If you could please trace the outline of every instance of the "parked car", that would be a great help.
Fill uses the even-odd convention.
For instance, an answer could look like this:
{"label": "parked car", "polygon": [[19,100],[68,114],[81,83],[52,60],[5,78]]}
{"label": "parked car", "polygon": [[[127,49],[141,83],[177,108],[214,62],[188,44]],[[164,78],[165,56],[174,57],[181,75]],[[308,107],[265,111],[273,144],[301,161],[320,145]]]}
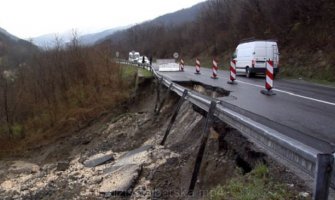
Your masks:
{"label": "parked car", "polygon": [[233,58],[236,62],[236,72],[239,74],[245,74],[248,78],[257,74],[266,74],[266,64],[268,60],[274,61],[274,76],[279,72],[278,63],[279,65],[279,55],[278,46],[275,41],[266,41],[258,40],[256,41],[252,41],[240,43],[237,47],[233,55]]}

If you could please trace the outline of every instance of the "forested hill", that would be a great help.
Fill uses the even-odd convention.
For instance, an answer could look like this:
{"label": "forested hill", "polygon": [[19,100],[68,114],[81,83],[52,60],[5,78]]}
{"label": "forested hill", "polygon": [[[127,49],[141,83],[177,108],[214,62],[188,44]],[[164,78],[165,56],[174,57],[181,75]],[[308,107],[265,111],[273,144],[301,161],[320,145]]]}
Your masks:
{"label": "forested hill", "polygon": [[[231,54],[241,40],[246,38],[269,39],[277,39],[280,48],[281,58],[282,74],[335,81],[335,58],[335,26],[335,1],[331,0],[247,0],[210,0],[197,6],[181,11],[194,13],[193,19],[180,23],[181,18],[173,18],[173,14],[169,16],[176,23],[154,23],[160,18],[133,27],[110,36],[104,42],[112,43],[114,47],[125,56],[130,50],[135,49],[146,54],[151,54],[155,57],[171,57],[172,53],[176,51],[180,52],[184,57],[193,58],[197,56],[210,57],[217,52],[221,58],[222,63],[228,61]],[[197,12],[190,12],[196,8]]]}
{"label": "forested hill", "polygon": [[23,40],[9,33],[5,30],[1,28],[0,29],[0,68],[18,67],[21,64],[25,62],[30,58],[32,53],[37,50],[37,47],[35,46],[31,43],[25,40]]}
{"label": "forested hill", "polygon": [[32,52],[38,48],[31,43],[25,40],[23,40],[9,33],[5,30],[1,28],[0,29],[0,68],[15,67],[16,67],[25,62],[30,56]]}

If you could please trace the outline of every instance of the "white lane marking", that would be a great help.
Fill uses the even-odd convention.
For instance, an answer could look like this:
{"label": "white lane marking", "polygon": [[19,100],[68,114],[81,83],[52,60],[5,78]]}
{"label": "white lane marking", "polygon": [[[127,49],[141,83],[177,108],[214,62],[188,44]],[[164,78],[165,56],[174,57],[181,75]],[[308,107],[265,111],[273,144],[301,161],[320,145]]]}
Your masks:
{"label": "white lane marking", "polygon": [[[275,89],[272,90],[279,92],[287,94],[293,96],[309,100],[330,105],[335,106],[335,103],[322,100],[309,97],[301,95],[300,95],[290,92],[278,89],[273,88]],[[235,80],[238,82],[249,85],[261,88],[264,88],[264,86],[262,86],[255,84],[244,82],[245,81]]]}

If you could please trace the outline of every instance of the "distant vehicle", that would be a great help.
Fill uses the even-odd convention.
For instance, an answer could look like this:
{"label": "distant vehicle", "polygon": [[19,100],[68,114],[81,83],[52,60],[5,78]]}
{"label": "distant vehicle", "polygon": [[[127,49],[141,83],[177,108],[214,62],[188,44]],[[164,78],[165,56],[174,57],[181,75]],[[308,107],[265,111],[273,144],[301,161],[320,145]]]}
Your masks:
{"label": "distant vehicle", "polygon": [[173,62],[159,64],[159,71],[162,72],[175,72],[180,71],[180,69],[179,64],[175,63],[173,59]]}
{"label": "distant vehicle", "polygon": [[139,52],[131,51],[133,52],[129,52],[129,56],[128,61],[132,63],[137,63],[139,58],[141,57]]}
{"label": "distant vehicle", "polygon": [[[140,66],[149,66],[150,64],[150,62],[148,58],[146,57],[148,56],[146,56],[142,56],[137,59],[137,64]],[[143,61],[143,57],[144,57],[144,64]]]}
{"label": "distant vehicle", "polygon": [[233,55],[233,58],[236,62],[236,72],[240,74],[245,74],[248,78],[253,76],[257,74],[266,74],[266,60],[270,60],[274,61],[274,76],[279,72],[278,63],[279,65],[279,55],[278,46],[275,41],[259,41],[253,41],[241,43],[237,46],[236,50]]}

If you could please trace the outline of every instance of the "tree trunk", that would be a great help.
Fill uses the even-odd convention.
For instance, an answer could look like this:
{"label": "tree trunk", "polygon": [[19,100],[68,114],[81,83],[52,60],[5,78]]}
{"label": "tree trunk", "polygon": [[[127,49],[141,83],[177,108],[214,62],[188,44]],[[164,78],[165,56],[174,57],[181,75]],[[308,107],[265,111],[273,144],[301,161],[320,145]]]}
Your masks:
{"label": "tree trunk", "polygon": [[12,134],[12,128],[11,128],[12,126],[10,118],[9,108],[8,101],[8,83],[6,79],[5,82],[4,80],[5,84],[5,85],[3,93],[4,104],[4,108],[6,117],[6,121],[8,130],[8,138],[11,138]]}

